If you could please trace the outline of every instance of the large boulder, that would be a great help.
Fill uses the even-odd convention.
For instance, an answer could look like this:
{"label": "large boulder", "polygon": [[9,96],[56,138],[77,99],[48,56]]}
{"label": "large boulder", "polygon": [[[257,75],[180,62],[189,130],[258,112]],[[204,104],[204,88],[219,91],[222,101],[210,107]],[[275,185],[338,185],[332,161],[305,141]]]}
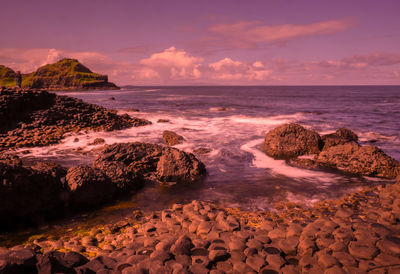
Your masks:
{"label": "large boulder", "polygon": [[174,182],[178,183],[193,182],[202,178],[206,172],[204,164],[198,160],[196,158],[193,154],[184,152],[174,148],[165,149],[157,164],[157,170],[156,174],[158,179],[162,182]]}
{"label": "large boulder", "polygon": [[0,159],[0,162],[0,191],[0,218],[3,220],[4,228],[14,225],[15,222],[25,222],[34,221],[39,216],[43,217],[57,214],[56,212],[63,207],[66,202],[66,194],[68,190],[63,182],[66,172],[63,168],[56,164],[50,163],[41,163],[31,167],[23,166],[21,162],[14,158]]}
{"label": "large boulder", "polygon": [[330,147],[334,146],[351,142],[356,142],[356,144],[358,140],[358,136],[352,131],[346,128],[340,128],[335,132],[331,134],[324,135],[321,137],[324,144],[323,149],[327,149]]}
{"label": "large boulder", "polygon": [[131,188],[136,186],[140,186],[142,182],[142,174],[150,172],[155,172],[156,170],[157,163],[162,154],[163,149],[164,148],[158,145],[137,142],[133,143],[122,143],[106,146],[104,150],[101,152],[99,157],[93,162],[93,167],[101,170],[110,178],[112,182],[116,184],[118,188],[122,189],[127,187]]}
{"label": "large boulder", "polygon": [[263,145],[263,150],[270,156],[277,158],[290,158],[302,155],[309,154],[314,154],[319,153],[322,146],[322,142],[321,138],[318,133],[307,129],[298,124],[291,123],[282,125],[268,132],[266,136],[265,141]]}
{"label": "large boulder", "polygon": [[183,137],[175,133],[176,132],[166,130],[166,131],[163,132],[163,139],[164,143],[170,146],[175,146],[173,145],[181,144],[184,139]]}
{"label": "large boulder", "polygon": [[103,203],[112,199],[116,190],[116,187],[111,181],[101,170],[97,169],[87,166],[77,166],[69,169],[66,177],[66,181],[68,185],[70,191],[69,196],[70,196],[69,201],[72,206],[91,206]]}
{"label": "large boulder", "polygon": [[316,163],[321,166],[327,166],[336,168],[348,172],[363,175],[382,177],[391,179],[396,177],[399,172],[400,163],[387,155],[381,150],[374,146],[361,146],[354,142],[348,142],[348,143],[336,145],[323,150],[316,158]]}
{"label": "large boulder", "polygon": [[124,143],[109,145],[101,152],[99,157],[93,162],[93,167],[100,169],[114,182],[118,184],[124,185],[132,183],[132,179],[137,178],[137,174],[143,174],[150,178],[153,174],[160,182],[168,182],[172,181],[180,183],[187,182],[193,182],[199,179],[205,175],[205,168],[203,163],[196,159],[194,155],[176,149],[155,144],[135,142],[133,143]]}

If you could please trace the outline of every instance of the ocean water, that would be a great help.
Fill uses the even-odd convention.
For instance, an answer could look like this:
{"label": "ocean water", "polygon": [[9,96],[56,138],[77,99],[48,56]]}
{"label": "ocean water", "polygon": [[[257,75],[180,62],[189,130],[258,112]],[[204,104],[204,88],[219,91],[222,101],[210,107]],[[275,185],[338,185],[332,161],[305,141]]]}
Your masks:
{"label": "ocean water", "polygon": [[[23,157],[32,157],[55,161],[67,166],[82,164],[90,164],[93,159],[92,149],[99,147],[87,145],[98,137],[104,138],[107,144],[137,141],[155,143],[162,143],[162,131],[171,130],[183,136],[185,141],[176,147],[189,153],[201,147],[211,149],[210,153],[196,156],[207,166],[208,175],[204,181],[194,184],[165,188],[154,185],[148,185],[128,199],[134,207],[144,209],[161,209],[175,202],[187,202],[194,199],[212,201],[224,206],[238,207],[245,210],[269,210],[272,202],[284,200],[297,202],[307,206],[324,199],[336,198],[367,185],[376,184],[384,180],[362,176],[355,176],[327,170],[308,170],[290,166],[281,160],[274,160],[263,153],[261,148],[266,132],[283,123],[297,122],[322,134],[330,133],[341,127],[347,127],[358,134],[361,143],[377,145],[395,159],[400,160],[400,86],[379,86],[247,87],[203,87],[136,87],[113,91],[59,92],[61,94],[79,98],[87,102],[96,104],[141,118],[153,121],[152,125],[110,132],[90,132],[66,137],[61,144],[42,148],[33,148]],[[169,123],[158,123],[158,119],[168,119]],[[131,111],[138,108],[139,112]]]}

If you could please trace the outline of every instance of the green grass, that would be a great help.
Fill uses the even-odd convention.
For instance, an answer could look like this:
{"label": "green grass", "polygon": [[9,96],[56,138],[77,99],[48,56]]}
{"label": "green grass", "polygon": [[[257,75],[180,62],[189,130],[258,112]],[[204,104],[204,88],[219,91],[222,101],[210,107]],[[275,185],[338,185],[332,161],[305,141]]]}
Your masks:
{"label": "green grass", "polygon": [[[86,84],[93,83],[100,81],[104,81],[105,83],[106,76],[95,73],[83,65],[76,59],[63,59],[53,64],[49,64],[41,67],[34,72],[22,75],[22,88],[30,88],[38,81],[42,80],[49,83],[55,82],[59,79],[68,78],[73,79],[68,86],[75,87],[81,87]],[[0,86],[16,86],[15,76],[15,72],[10,68],[0,65]]]}

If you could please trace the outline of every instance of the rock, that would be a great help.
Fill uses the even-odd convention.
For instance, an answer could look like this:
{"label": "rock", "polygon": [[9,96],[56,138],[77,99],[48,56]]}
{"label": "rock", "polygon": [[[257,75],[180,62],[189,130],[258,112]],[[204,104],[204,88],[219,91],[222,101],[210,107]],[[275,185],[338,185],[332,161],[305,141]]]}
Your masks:
{"label": "rock", "polygon": [[387,236],[385,239],[384,239],[377,242],[377,246],[382,252],[395,255],[398,256],[400,255],[400,238]]}
{"label": "rock", "polygon": [[104,142],[106,141],[102,138],[97,138],[93,140],[94,141],[88,144],[89,145],[98,145],[106,143]]}
{"label": "rock", "polygon": [[140,174],[151,173],[155,174],[159,181],[163,183],[170,182],[182,183],[187,182],[193,182],[202,178],[205,174],[205,168],[203,164],[195,158],[193,154],[189,154],[174,148],[164,147],[155,144],[137,143],[124,143],[111,145],[106,147],[95,161],[93,165],[94,167],[102,170],[111,180],[119,185],[125,186],[131,184],[134,179]]}
{"label": "rock", "polygon": [[157,164],[157,168],[156,175],[159,180],[163,182],[192,183],[199,180],[203,178],[206,174],[206,170],[204,164],[198,160],[196,158],[193,154],[187,153],[174,148],[165,148]]}
{"label": "rock", "polygon": [[107,110],[103,107],[86,103],[81,100],[74,98],[65,96],[61,96],[44,91],[32,90],[0,90],[0,150],[3,150],[14,147],[41,146],[52,144],[59,142],[67,132],[76,132],[84,130],[105,131],[117,130],[129,127],[146,125],[152,123],[146,120],[131,117],[127,114],[119,115],[114,111]]}
{"label": "rock", "polygon": [[275,158],[290,158],[302,155],[319,153],[322,146],[322,141],[320,137],[316,132],[306,129],[300,125],[292,123],[290,124],[285,124],[274,129],[268,132],[263,145],[263,149],[266,153],[268,155]]}
{"label": "rock", "polygon": [[0,189],[0,218],[3,220],[2,225],[2,229],[12,226],[17,222],[25,222],[32,221],[39,216],[50,216],[56,213],[59,209],[63,207],[66,201],[65,194],[67,191],[62,181],[66,171],[58,165],[53,163],[37,163],[36,165],[29,167],[22,166],[21,162],[14,158],[8,158],[0,160]]}
{"label": "rock", "polygon": [[266,264],[265,259],[263,256],[256,254],[248,257],[247,256],[246,263],[246,264],[250,266],[254,271],[259,272],[261,268]]}
{"label": "rock", "polygon": [[158,118],[157,123],[167,123],[171,121],[167,119],[166,119],[159,119]]}
{"label": "rock", "polygon": [[164,143],[170,146],[175,146],[173,145],[181,144],[184,139],[183,137],[179,135],[172,131],[167,131],[167,130],[163,132],[163,139]]}
{"label": "rock", "polygon": [[89,262],[87,258],[80,254],[75,252],[70,252],[64,253],[56,251],[52,251],[45,254],[41,256],[37,264],[37,268],[39,273],[68,273],[73,272],[72,269],[83,265]]}
{"label": "rock", "polygon": [[213,249],[209,251],[209,257],[210,261],[215,262],[224,261],[230,258],[230,254],[225,250],[227,249],[220,248],[222,249],[218,248],[217,249]]}
{"label": "rock", "polygon": [[110,200],[115,195],[116,187],[111,181],[101,170],[92,168],[88,166],[77,166],[69,169],[66,177],[66,181],[69,187],[70,191],[70,203],[74,206],[90,206],[97,205]]}
{"label": "rock", "polygon": [[382,177],[387,178],[396,178],[399,171],[400,164],[377,147],[371,146],[359,146],[357,143],[351,142],[345,144],[333,146],[323,150],[316,158],[316,162],[320,165],[336,168],[348,172],[357,174]]}
{"label": "rock", "polygon": [[352,241],[353,242],[350,242],[348,246],[349,252],[351,255],[357,258],[369,260],[376,256],[378,254],[378,250],[375,246],[366,244],[364,243]]}
{"label": "rock", "polygon": [[191,248],[193,248],[194,247],[191,240],[188,236],[184,235],[183,235],[178,238],[178,239],[171,247],[171,252],[175,255],[190,255]]}
{"label": "rock", "polygon": [[344,128],[339,128],[335,133],[324,135],[321,137],[324,145],[322,149],[326,149],[333,146],[344,144],[351,142],[353,142],[357,143],[358,141],[358,137],[355,133],[348,129]]}
{"label": "rock", "polygon": [[196,154],[207,154],[211,152],[212,150],[210,148],[202,147],[203,148],[198,148],[192,151]]}

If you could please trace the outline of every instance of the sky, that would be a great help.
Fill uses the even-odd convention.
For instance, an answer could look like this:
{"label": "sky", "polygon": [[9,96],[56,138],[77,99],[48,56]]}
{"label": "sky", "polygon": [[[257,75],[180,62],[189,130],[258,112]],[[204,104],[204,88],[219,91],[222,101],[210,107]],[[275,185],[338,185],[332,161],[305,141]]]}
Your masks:
{"label": "sky", "polygon": [[1,30],[0,47],[0,63],[25,73],[33,71],[43,65],[55,62],[63,58],[76,58],[95,72],[109,75],[109,79],[119,85],[341,85],[400,85],[400,1],[396,0],[336,0],[332,1],[298,0],[212,0],[193,1],[189,0],[147,1],[131,0],[71,0],[67,1],[53,0],[1,0],[0,19]]}

